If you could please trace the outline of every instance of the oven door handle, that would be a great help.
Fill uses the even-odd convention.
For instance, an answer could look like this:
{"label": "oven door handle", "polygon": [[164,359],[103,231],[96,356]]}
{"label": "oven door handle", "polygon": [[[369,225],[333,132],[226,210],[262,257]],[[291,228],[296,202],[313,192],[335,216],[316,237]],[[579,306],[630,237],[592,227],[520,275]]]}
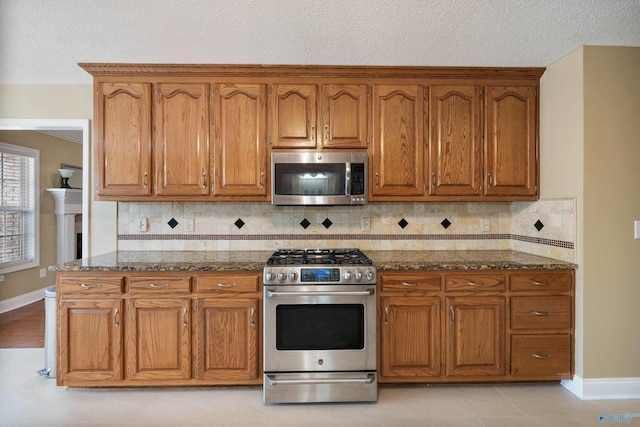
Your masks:
{"label": "oven door handle", "polygon": [[276,379],[265,373],[265,378],[269,386],[276,385],[299,384],[333,384],[337,383],[346,384],[370,384],[374,382],[375,378],[375,374],[369,374],[363,378],[310,378],[288,379]]}
{"label": "oven door handle", "polygon": [[359,291],[296,291],[271,291],[265,288],[265,295],[268,297],[285,297],[296,296],[296,297],[307,296],[369,296],[374,294],[375,290],[372,288],[367,290]]}

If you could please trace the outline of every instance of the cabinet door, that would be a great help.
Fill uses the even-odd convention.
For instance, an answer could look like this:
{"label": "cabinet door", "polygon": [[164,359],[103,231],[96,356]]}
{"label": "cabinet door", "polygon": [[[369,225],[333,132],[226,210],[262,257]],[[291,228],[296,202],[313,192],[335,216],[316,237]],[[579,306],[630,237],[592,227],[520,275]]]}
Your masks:
{"label": "cabinet door", "polygon": [[429,166],[430,188],[430,194],[435,195],[466,196],[482,194],[481,144],[480,93],[480,86],[429,86],[430,118]]}
{"label": "cabinet door", "polygon": [[96,194],[103,196],[151,195],[151,181],[151,85],[147,83],[99,83],[96,88],[95,108],[96,128]]}
{"label": "cabinet door", "polygon": [[509,87],[487,86],[485,96],[485,130],[486,134],[485,161],[486,173],[485,194],[489,196],[535,196],[537,192],[537,179],[538,171],[536,130],[537,126],[536,113],[536,93],[534,87]]}
{"label": "cabinet door", "polygon": [[59,305],[58,370],[58,383],[71,380],[122,380],[122,300],[104,300],[100,301],[84,300],[62,300]]}
{"label": "cabinet door", "polygon": [[324,148],[367,148],[368,98],[368,85],[322,85],[319,104],[321,117],[320,123],[322,127],[319,133]]}
{"label": "cabinet door", "polygon": [[209,195],[209,170],[208,101],[206,84],[177,84],[163,83],[156,86],[155,137],[155,157],[156,179],[155,191],[157,195]]}
{"label": "cabinet door", "polygon": [[373,185],[372,196],[422,196],[424,192],[424,154],[423,127],[424,93],[422,87],[417,85],[374,85],[373,90],[373,127],[374,131],[372,179]]}
{"label": "cabinet door", "polygon": [[191,356],[190,325],[190,301],[186,299],[132,299],[127,302],[127,330],[126,353],[127,375],[129,379],[159,380],[190,379]]}
{"label": "cabinet door", "polygon": [[248,380],[258,378],[259,369],[258,348],[259,325],[258,299],[219,299],[199,299],[197,307],[197,328],[198,378],[213,380]]}
{"label": "cabinet door", "polygon": [[300,84],[296,85],[274,84],[270,90],[271,102],[271,143],[273,148],[316,148],[317,115],[316,108],[317,89],[315,85],[306,85]]}
{"label": "cabinet door", "polygon": [[399,376],[404,379],[430,377],[439,376],[441,371],[440,352],[440,297],[382,297],[381,302],[381,364],[381,376],[397,380]]}
{"label": "cabinet door", "polygon": [[471,296],[469,297],[447,297],[447,302],[449,322],[447,330],[447,363],[446,372],[447,376],[492,376],[505,374],[505,298],[497,296],[493,297]]}
{"label": "cabinet door", "polygon": [[263,84],[229,84],[223,83],[214,85],[214,94],[212,110],[214,126],[214,151],[215,171],[214,194],[219,195],[251,195],[266,196],[267,192],[265,184],[267,164],[266,155],[266,95],[267,87]]}

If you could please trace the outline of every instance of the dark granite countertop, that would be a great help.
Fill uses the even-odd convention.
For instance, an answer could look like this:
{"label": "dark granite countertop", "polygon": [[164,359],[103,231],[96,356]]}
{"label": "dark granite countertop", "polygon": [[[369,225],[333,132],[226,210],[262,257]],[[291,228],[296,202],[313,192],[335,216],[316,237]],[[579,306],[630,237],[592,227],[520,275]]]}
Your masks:
{"label": "dark granite countertop", "polygon": [[377,270],[491,270],[520,269],[524,270],[533,269],[576,269],[577,265],[559,260],[508,250],[486,250],[448,251],[444,250],[426,251],[367,251],[366,253],[373,262]]}
{"label": "dark granite countertop", "polygon": [[119,251],[68,262],[62,265],[48,267],[52,271],[76,271],[80,272],[97,271],[148,271],[153,272],[176,271],[261,271],[273,251]]}
{"label": "dark granite countertop", "polygon": [[[172,271],[261,271],[273,251],[119,251],[68,262],[62,265],[48,267],[54,271],[75,271],[80,272],[103,271],[143,272]],[[396,250],[392,251],[364,251],[372,260],[377,270],[477,270],[532,269],[575,269],[578,265],[549,258],[508,250],[442,251],[411,251]]]}

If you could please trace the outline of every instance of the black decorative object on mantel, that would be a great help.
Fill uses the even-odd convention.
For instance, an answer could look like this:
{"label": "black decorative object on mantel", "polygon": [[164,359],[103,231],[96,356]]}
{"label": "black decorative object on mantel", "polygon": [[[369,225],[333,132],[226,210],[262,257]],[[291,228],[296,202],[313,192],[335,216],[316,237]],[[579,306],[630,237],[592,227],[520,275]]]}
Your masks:
{"label": "black decorative object on mantel", "polygon": [[59,169],[59,173],[60,173],[62,179],[60,188],[71,188],[68,183],[68,181],[71,177],[74,171],[75,170],[69,169]]}

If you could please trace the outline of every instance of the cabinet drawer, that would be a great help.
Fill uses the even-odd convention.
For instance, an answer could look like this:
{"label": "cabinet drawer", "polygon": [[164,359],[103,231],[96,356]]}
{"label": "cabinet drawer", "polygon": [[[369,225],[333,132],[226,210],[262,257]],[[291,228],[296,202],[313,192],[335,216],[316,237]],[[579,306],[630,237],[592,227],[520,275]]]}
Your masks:
{"label": "cabinet drawer", "polygon": [[440,291],[441,287],[441,274],[409,274],[403,273],[398,275],[390,274],[380,274],[382,291]]}
{"label": "cabinet drawer", "polygon": [[513,291],[565,291],[570,290],[572,281],[572,275],[569,273],[543,273],[512,274],[509,288]]}
{"label": "cabinet drawer", "polygon": [[447,275],[445,279],[445,287],[447,291],[503,291],[506,287],[506,279],[505,275],[484,274],[477,275]]}
{"label": "cabinet drawer", "polygon": [[176,293],[183,294],[190,292],[190,286],[191,278],[183,276],[137,276],[135,277],[130,277],[128,281],[129,285],[129,293],[132,294],[141,293],[151,295],[156,295]]}
{"label": "cabinet drawer", "polygon": [[566,376],[570,375],[571,365],[571,336],[568,334],[560,334],[556,335],[513,335],[511,341],[511,375],[546,376],[550,375],[567,377]]}
{"label": "cabinet drawer", "polygon": [[511,297],[511,329],[515,330],[520,329],[568,329],[571,325],[571,296],[543,296],[539,297],[535,296]]}
{"label": "cabinet drawer", "polygon": [[196,277],[196,291],[200,293],[219,293],[248,292],[258,292],[261,284],[261,274],[257,273],[244,275],[235,273],[237,274],[219,274],[202,276]]}
{"label": "cabinet drawer", "polygon": [[119,276],[83,276],[64,276],[60,281],[60,293],[63,297],[70,296],[77,297],[83,295],[120,295],[122,292],[123,277]]}

